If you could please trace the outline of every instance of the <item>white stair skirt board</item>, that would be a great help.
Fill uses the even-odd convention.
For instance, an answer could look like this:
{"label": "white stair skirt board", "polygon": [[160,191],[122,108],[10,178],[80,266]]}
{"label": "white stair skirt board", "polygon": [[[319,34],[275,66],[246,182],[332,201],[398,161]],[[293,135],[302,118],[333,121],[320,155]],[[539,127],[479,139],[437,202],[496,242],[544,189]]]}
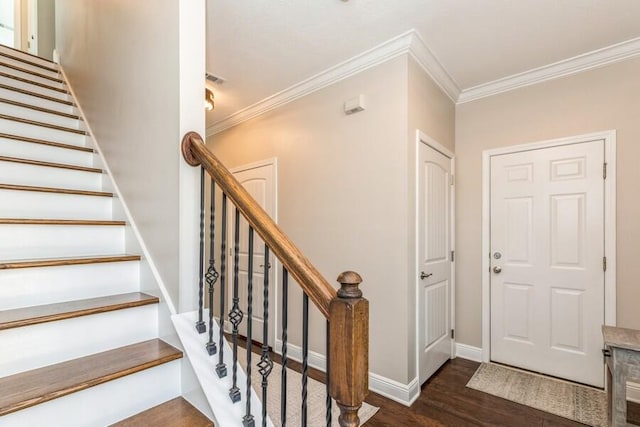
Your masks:
{"label": "white stair skirt board", "polygon": [[13,427],[40,426],[55,427],[73,427],[104,426],[109,425],[167,401],[180,395],[180,361],[177,360],[152,368],[35,406],[2,417],[2,427]]}
{"label": "white stair skirt board", "polygon": [[62,219],[85,219],[108,220],[112,218],[112,197],[105,197],[81,195],[48,193],[34,191],[0,190],[0,199],[3,205],[0,214],[3,218],[24,218],[28,217],[35,218]]}
{"label": "white stair skirt board", "polygon": [[4,156],[56,163],[62,163],[76,166],[93,167],[96,161],[95,157],[95,153],[40,144],[3,138],[0,137],[0,154]]}
{"label": "white stair skirt board", "polygon": [[[6,74],[17,77],[30,80],[35,82],[45,84],[54,87],[63,89],[67,88],[65,84],[50,79],[44,78],[34,74],[18,70],[14,68],[8,67],[0,63],[0,72]],[[24,69],[24,67],[20,67],[18,68]]]}
{"label": "white stair skirt board", "polygon": [[37,305],[51,304],[73,300],[85,299],[139,291],[139,279],[140,261],[135,261],[90,264],[0,270],[0,310],[5,310]]}
{"label": "white stair skirt board", "polygon": [[[93,191],[101,191],[103,174],[101,173],[38,165],[34,165],[0,160],[0,183],[32,186],[36,186]],[[5,154],[0,152],[0,156]]]}
{"label": "white stair skirt board", "polygon": [[61,103],[40,98],[40,97],[30,95],[18,92],[10,89],[0,88],[0,98],[3,98],[18,102],[34,105],[44,108],[51,109],[57,111],[72,114],[77,114],[77,109],[71,105]]}
{"label": "white stair skirt board", "polygon": [[[0,62],[22,68],[23,69],[37,73],[60,79],[60,74],[54,71],[48,70],[44,68],[32,65],[22,61],[9,58],[4,56],[0,56]],[[13,53],[9,54],[13,56],[18,56]]]}
{"label": "white stair skirt board", "polygon": [[157,304],[144,306],[85,316],[58,321],[0,331],[0,348],[12,350],[0,352],[0,377],[7,376],[61,362],[155,338],[158,336],[158,325]]}
{"label": "white stair skirt board", "polygon": [[[58,65],[39,57],[30,55],[24,52],[14,50],[0,44],[0,52],[34,63],[42,65],[49,68],[54,68],[54,69],[58,67]],[[3,62],[5,57],[4,56],[2,60]]]}
{"label": "white stair skirt board", "polygon": [[[224,340],[224,361],[227,367],[227,377],[220,379],[216,374],[215,369],[219,355],[209,356],[204,345],[208,342],[208,334],[198,334],[195,329],[195,323],[199,316],[196,311],[186,313],[178,314],[172,316],[173,323],[184,348],[186,355],[191,363],[214,414],[217,424],[225,427],[242,426],[242,420],[245,413],[246,397],[246,376],[242,367],[238,365],[237,384],[241,391],[242,400],[234,404],[229,397],[229,390],[232,385],[232,351],[228,343]],[[261,408],[261,403],[256,393],[252,389],[251,398],[251,405],[256,425],[262,425]],[[214,321],[214,337],[218,337],[219,331],[218,324]],[[208,326],[208,310],[204,310],[205,318]],[[273,427],[273,423],[268,417],[267,426]]]}
{"label": "white stair skirt board", "polygon": [[85,146],[87,139],[85,135],[75,133],[66,131],[58,130],[32,124],[27,124],[5,119],[0,119],[0,128],[5,133],[31,138],[41,139],[49,141],[79,146]]}
{"label": "white stair skirt board", "polygon": [[124,226],[79,226],[57,225],[0,225],[0,261],[57,257],[64,257],[119,254],[124,252]]}
{"label": "white stair skirt board", "polygon": [[14,105],[10,103],[4,102],[0,99],[0,114],[41,122],[49,124],[71,128],[84,130],[84,122],[76,118],[72,118],[42,111],[31,108]]}
{"label": "white stair skirt board", "polygon": [[33,92],[36,92],[42,95],[58,99],[65,101],[72,101],[69,95],[63,92],[57,90],[44,87],[31,83],[0,75],[0,84]]}

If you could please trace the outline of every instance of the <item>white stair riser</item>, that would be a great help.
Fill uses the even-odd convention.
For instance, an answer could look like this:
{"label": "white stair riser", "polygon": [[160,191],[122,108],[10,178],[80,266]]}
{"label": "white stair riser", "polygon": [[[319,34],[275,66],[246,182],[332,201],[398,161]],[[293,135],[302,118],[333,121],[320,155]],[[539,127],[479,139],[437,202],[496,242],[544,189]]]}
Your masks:
{"label": "white stair riser", "polygon": [[[17,58],[23,59],[30,62],[40,64],[47,67],[52,68],[56,68],[57,64],[51,62],[39,57],[31,55],[21,51],[16,51],[15,49],[11,49],[6,46],[0,45],[0,52],[2,52]],[[5,57],[0,57],[0,61],[4,61]]]}
{"label": "white stair riser", "polygon": [[86,136],[84,135],[66,131],[58,130],[36,125],[22,123],[11,120],[0,119],[0,129],[5,133],[32,138],[47,140],[47,141],[63,143],[80,146],[85,146]]}
{"label": "white stair riser", "polygon": [[32,109],[4,103],[0,101],[0,114],[41,122],[54,125],[67,127],[69,128],[85,130],[84,124],[81,120],[44,112]]}
{"label": "white stair riser", "polygon": [[44,166],[31,165],[27,164],[3,161],[0,160],[0,183],[7,184],[13,184],[35,186],[48,186],[56,188],[73,189],[95,191],[100,191],[102,187],[102,180],[103,174],[99,173]]}
{"label": "white stair riser", "polygon": [[0,200],[2,200],[2,207],[0,215],[5,218],[25,218],[29,217],[36,218],[65,219],[111,219],[113,199],[109,197],[103,197],[62,194],[27,191],[0,190]]}
{"label": "white stair riser", "polygon": [[77,114],[76,108],[70,105],[65,104],[53,101],[46,100],[35,96],[20,93],[12,90],[0,88],[0,98],[3,98],[32,105],[36,105],[45,108],[72,114]]}
{"label": "white stair riser", "polygon": [[72,100],[69,95],[61,92],[19,80],[7,77],[0,75],[0,84],[26,90],[50,97],[66,101]]}
{"label": "white stair riser", "polygon": [[[57,78],[61,78],[58,72],[51,71],[44,68],[32,65],[22,61],[9,58],[4,56],[0,56],[0,62],[13,65],[21,68],[27,70],[35,72],[49,76]],[[10,55],[17,56],[13,53],[10,53]],[[35,62],[30,60],[32,59],[27,59],[28,61]]]}
{"label": "white stair riser", "polygon": [[139,261],[128,261],[93,264],[30,268],[0,270],[0,310],[5,310],[30,306],[56,303],[71,300],[91,298],[139,291]]}
{"label": "white stair riser", "polygon": [[53,226],[47,225],[0,225],[0,260],[9,260],[56,257],[66,257],[82,255],[107,255],[124,253],[124,226],[77,226],[57,225]]}
{"label": "white stair riser", "polygon": [[112,381],[66,396],[7,415],[2,418],[2,427],[44,426],[51,427],[73,427],[102,426],[109,425],[167,401],[180,395],[180,371],[181,361],[177,360]]}
{"label": "white stair riser", "polygon": [[[29,73],[14,69],[14,68],[7,67],[0,63],[0,72],[14,76],[45,84],[51,86],[63,89],[66,89],[66,84],[62,83],[49,79],[45,78]],[[0,55],[0,61],[3,59]],[[19,67],[24,68],[25,67]]]}
{"label": "white stair riser", "polygon": [[87,167],[94,167],[96,161],[94,153],[45,145],[41,144],[25,142],[2,138],[0,136],[0,155],[4,156],[29,159],[57,163],[62,163]]}
{"label": "white stair riser", "polygon": [[0,348],[12,350],[0,352],[0,377],[6,376],[116,348],[156,338],[158,334],[157,304],[113,311],[24,327],[0,331]]}

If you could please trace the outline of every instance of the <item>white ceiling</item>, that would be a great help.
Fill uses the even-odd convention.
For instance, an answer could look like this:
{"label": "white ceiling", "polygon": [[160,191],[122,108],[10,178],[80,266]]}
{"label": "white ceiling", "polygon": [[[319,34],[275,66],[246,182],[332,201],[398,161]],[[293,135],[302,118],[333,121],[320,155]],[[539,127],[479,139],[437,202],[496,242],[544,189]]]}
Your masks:
{"label": "white ceiling", "polygon": [[207,71],[226,79],[222,85],[212,85],[216,98],[216,109],[207,114],[207,125],[211,126],[238,111],[268,97],[411,29],[417,30],[429,48],[461,90],[519,73],[635,38],[640,37],[640,0],[315,0],[207,0]]}

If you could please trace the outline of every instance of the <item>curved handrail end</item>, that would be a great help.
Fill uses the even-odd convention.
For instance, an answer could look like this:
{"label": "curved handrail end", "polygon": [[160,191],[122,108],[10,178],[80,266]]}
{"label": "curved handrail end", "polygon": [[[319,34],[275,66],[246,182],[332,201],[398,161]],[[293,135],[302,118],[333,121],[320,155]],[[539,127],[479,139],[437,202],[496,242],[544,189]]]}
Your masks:
{"label": "curved handrail end", "polygon": [[193,153],[192,150],[192,146],[196,141],[204,143],[201,137],[198,133],[194,131],[190,131],[184,135],[181,145],[181,150],[183,157],[187,163],[191,166],[197,166],[201,164],[201,163]]}

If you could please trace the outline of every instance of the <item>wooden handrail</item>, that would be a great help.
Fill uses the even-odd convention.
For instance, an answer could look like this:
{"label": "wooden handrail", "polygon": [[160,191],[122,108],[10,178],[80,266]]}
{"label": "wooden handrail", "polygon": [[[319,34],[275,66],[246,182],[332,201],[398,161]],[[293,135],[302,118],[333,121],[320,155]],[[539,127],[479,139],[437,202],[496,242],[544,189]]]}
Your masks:
{"label": "wooden handrail", "polygon": [[337,292],[318,271],[277,225],[273,220],[206,146],[201,136],[195,132],[189,132],[182,139],[182,154],[189,165],[194,166],[202,165],[221,189],[235,205],[255,231],[270,248],[274,254],[326,318],[329,318],[330,304],[337,296]]}

